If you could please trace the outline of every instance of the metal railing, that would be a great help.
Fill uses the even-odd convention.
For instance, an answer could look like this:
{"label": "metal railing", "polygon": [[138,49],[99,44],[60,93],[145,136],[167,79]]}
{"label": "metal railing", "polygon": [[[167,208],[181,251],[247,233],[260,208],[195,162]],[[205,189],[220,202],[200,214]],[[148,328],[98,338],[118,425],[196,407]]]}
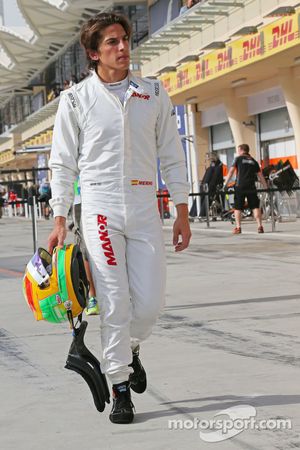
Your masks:
{"label": "metal railing", "polygon": [[[35,253],[37,247],[38,233],[37,220],[44,217],[42,204],[45,203],[45,200],[40,200],[34,195],[25,199],[6,202],[4,206],[2,206],[3,217],[23,217],[32,221],[33,247]],[[281,189],[270,187],[267,189],[259,189],[244,192],[246,195],[252,193],[263,194],[267,194],[264,203],[268,198],[268,213],[272,226],[272,232],[276,232],[276,222],[279,216],[275,206],[274,193],[279,193],[286,192]],[[209,228],[212,218],[210,214],[210,207],[209,196],[212,194],[209,191],[208,185],[204,185],[202,192],[194,192],[188,195],[195,200],[199,196],[202,204],[203,200],[204,202],[206,214],[203,219],[206,223],[207,228]],[[162,223],[164,223],[164,198],[170,198],[170,193],[158,193],[157,196],[158,202],[158,206],[160,210]],[[234,193],[234,188],[229,188],[231,189],[219,191],[223,194],[230,193]],[[300,191],[300,187],[294,187],[291,191]],[[194,218],[200,218],[197,214]],[[220,217],[223,221],[222,216]],[[192,216],[190,219],[193,220]]]}
{"label": "metal railing", "polygon": [[[281,218],[278,205],[276,209],[276,204],[279,200],[274,198],[274,194],[282,194],[287,192],[285,190],[274,187],[269,187],[268,189],[264,189],[258,188],[254,190],[242,192],[246,195],[249,194],[257,193],[259,197],[263,194],[267,194],[264,198],[260,197],[261,203],[260,208],[262,208],[264,212],[268,209],[268,217],[263,218],[271,221],[272,227],[272,232],[276,232],[276,222]],[[208,185],[204,185],[202,192],[193,192],[188,195],[194,200],[199,196],[201,200],[200,204],[202,205],[204,201],[205,211],[205,216],[201,216],[197,214],[196,216],[190,218],[191,222],[194,219],[199,219],[206,222],[207,228],[209,228],[212,220],[214,220],[211,215],[211,206],[210,201],[211,191],[209,191]],[[218,193],[219,195],[234,194],[234,188],[230,188],[225,190],[220,190]],[[157,198],[162,198],[166,197],[170,198],[170,194],[157,194]],[[294,187],[290,190],[294,192],[300,191],[300,187]],[[284,202],[288,202],[289,198],[287,198],[281,201]],[[220,214],[219,218],[222,220],[225,218]],[[232,214],[235,208],[231,208]],[[266,203],[268,204],[268,208],[266,207]],[[227,214],[230,211],[226,211]]]}
{"label": "metal railing", "polygon": [[43,204],[45,204],[45,200],[40,200],[35,196],[29,196],[28,199],[17,199],[13,201],[9,201],[5,202],[3,206],[0,206],[1,210],[1,214],[0,217],[5,217],[9,218],[18,217],[23,217],[32,221],[33,245],[34,253],[37,249],[38,231],[37,223],[37,219],[47,218],[45,215],[45,208],[43,208]]}

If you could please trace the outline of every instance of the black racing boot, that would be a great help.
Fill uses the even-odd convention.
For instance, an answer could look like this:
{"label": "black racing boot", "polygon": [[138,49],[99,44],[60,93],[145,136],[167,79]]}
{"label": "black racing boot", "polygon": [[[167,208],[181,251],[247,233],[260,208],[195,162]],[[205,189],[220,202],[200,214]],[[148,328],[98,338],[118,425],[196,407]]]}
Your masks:
{"label": "black racing boot", "polygon": [[134,406],[131,400],[131,395],[129,383],[128,381],[116,384],[114,384],[112,388],[113,394],[113,405],[112,410],[109,417],[111,422],[121,424],[128,424],[132,422],[134,417],[134,411],[133,413]]}
{"label": "black racing boot", "polygon": [[145,369],[143,367],[139,358],[139,346],[132,351],[133,359],[132,363],[128,366],[133,368],[134,372],[133,373],[129,375],[130,388],[135,392],[140,394],[144,392],[146,389],[147,385],[147,381]]}

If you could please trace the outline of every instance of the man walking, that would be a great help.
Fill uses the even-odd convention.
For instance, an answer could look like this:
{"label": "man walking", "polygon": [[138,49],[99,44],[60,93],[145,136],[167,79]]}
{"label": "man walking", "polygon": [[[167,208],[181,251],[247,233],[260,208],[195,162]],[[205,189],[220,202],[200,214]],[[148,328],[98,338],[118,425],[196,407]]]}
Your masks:
{"label": "man walking", "polygon": [[258,228],[258,233],[264,233],[264,229],[262,223],[262,218],[259,199],[257,195],[255,183],[258,178],[266,190],[268,186],[265,179],[256,160],[249,154],[250,150],[247,144],[238,145],[238,157],[235,158],[234,162],[227,175],[224,182],[224,188],[225,188],[236,171],[236,177],[234,201],[234,210],[236,226],[233,231],[233,234],[241,234],[241,213],[244,208],[246,197],[250,209],[252,209]]}
{"label": "man walking", "polygon": [[141,394],[146,388],[146,374],[139,358],[139,343],[148,337],[164,304],[165,290],[165,261],[163,235],[156,200],[156,177],[157,157],[159,157],[164,177],[177,210],[177,216],[173,230],[173,242],[176,252],[186,249],[191,236],[188,218],[188,188],[185,159],[177,129],[176,116],[168,96],[158,80],[136,78],[129,70],[130,54],[129,43],[131,28],[126,18],[112,13],[102,13],[88,20],[83,26],[81,32],[81,43],[85,50],[91,71],[88,77],[62,94],[55,122],[50,166],[52,170],[52,196],[51,205],[54,211],[55,225],[48,242],[49,252],[57,245],[62,247],[66,234],[66,217],[72,201],[74,180],[80,172],[82,207],[82,225],[100,309],[103,368],[113,385],[113,407],[109,419],[115,423],[130,423],[134,417],[130,389]]}

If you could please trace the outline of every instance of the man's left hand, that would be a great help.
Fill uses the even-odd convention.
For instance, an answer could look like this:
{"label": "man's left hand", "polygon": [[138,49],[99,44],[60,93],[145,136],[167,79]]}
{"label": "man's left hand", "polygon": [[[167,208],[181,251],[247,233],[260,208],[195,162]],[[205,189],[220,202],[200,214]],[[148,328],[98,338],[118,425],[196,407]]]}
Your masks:
{"label": "man's left hand", "polygon": [[[188,218],[188,210],[187,205],[183,204],[177,206],[177,217],[174,223],[173,228],[173,244],[175,247],[175,252],[181,251],[187,248],[189,244],[191,237],[191,233],[190,226]],[[178,239],[181,235],[181,240]]]}

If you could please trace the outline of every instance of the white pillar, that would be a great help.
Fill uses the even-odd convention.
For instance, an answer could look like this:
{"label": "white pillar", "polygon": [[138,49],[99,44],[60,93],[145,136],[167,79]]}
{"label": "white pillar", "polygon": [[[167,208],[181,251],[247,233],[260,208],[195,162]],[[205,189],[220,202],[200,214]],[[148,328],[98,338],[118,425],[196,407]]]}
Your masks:
{"label": "white pillar", "polygon": [[[191,176],[191,188],[192,192],[199,192],[199,181],[200,183],[198,169],[199,161],[197,149],[198,148],[197,144],[196,123],[197,118],[196,113],[196,105],[188,105],[187,109],[188,111],[188,119],[189,117],[188,123],[189,133],[187,133],[191,136],[190,149]],[[199,195],[196,199],[197,207],[197,211],[200,211],[200,199]]]}
{"label": "white pillar", "polygon": [[256,156],[256,121],[254,116],[248,116],[248,108],[247,99],[244,97],[237,97],[234,88],[226,92],[223,99],[234,141],[236,147],[242,144],[248,144],[253,155]]}

